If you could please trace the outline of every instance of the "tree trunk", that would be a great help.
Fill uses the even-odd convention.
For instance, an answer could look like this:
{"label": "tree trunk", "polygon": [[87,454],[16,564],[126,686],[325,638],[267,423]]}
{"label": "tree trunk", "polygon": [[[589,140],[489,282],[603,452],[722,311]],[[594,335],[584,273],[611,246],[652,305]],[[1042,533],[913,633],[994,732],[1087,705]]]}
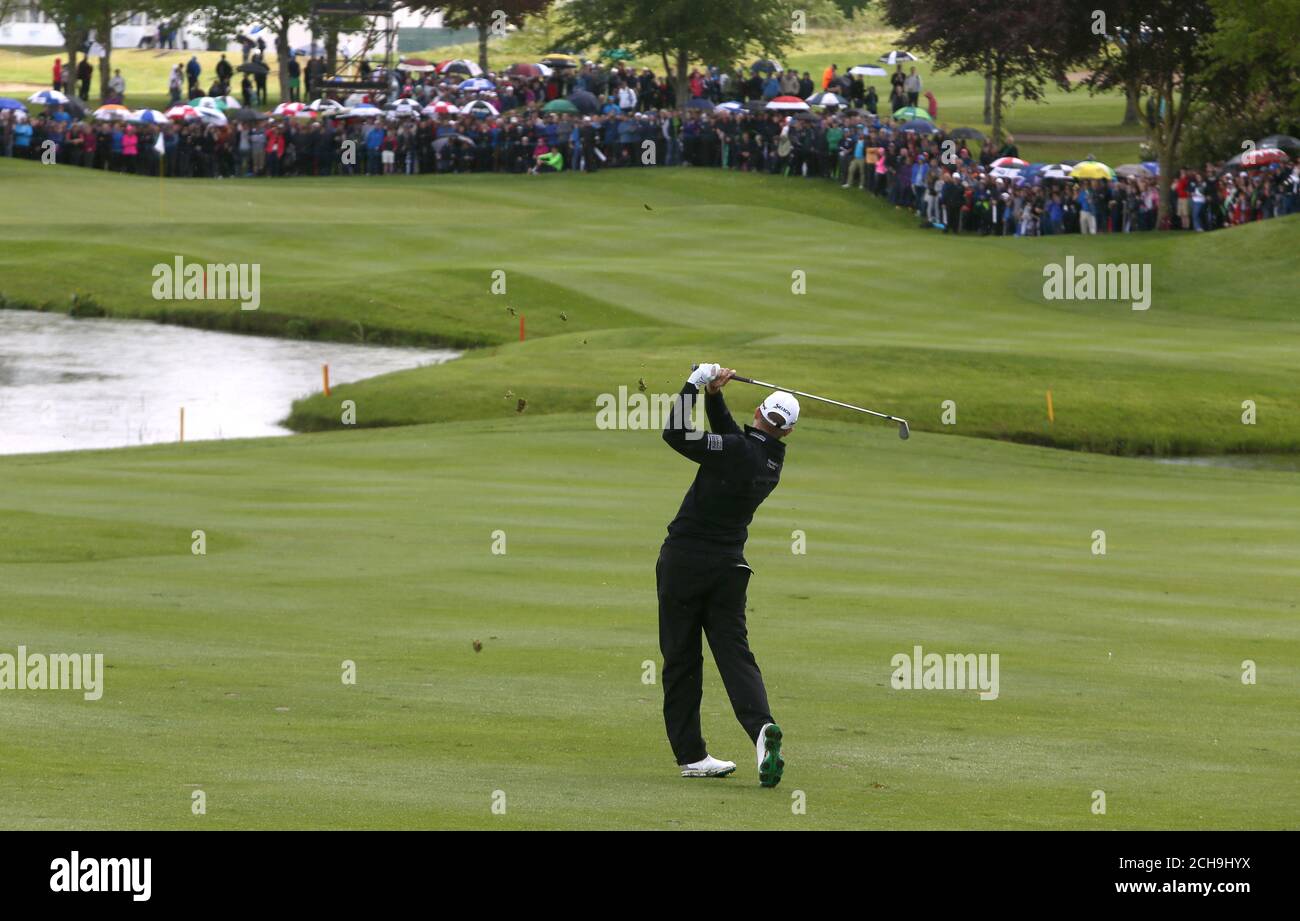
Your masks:
{"label": "tree trunk", "polygon": [[490,24],[486,21],[478,23],[478,64],[485,74],[489,71],[488,60],[488,40]]}
{"label": "tree trunk", "polygon": [[992,102],[993,86],[992,69],[989,63],[989,57],[986,52],[985,79],[983,113],[983,124],[990,124],[992,120]]}
{"label": "tree trunk", "polygon": [[685,113],[690,92],[688,77],[689,56],[687,51],[683,49],[677,52],[675,74],[675,94],[678,112]]}
{"label": "tree trunk", "polygon": [[1001,145],[1003,141],[1002,127],[1003,109],[1003,65],[1000,57],[997,57],[994,69],[993,106],[991,125],[992,123],[991,142],[996,147]]}
{"label": "tree trunk", "polygon": [[331,26],[326,29],[324,40],[326,63],[326,70],[331,75],[337,72],[338,60],[339,31],[337,27]]}
{"label": "tree trunk", "polygon": [[66,34],[65,42],[68,55],[67,69],[64,74],[65,85],[69,90],[67,94],[71,97],[77,96],[78,81],[77,76],[77,60],[79,43],[74,32],[70,28]]}
{"label": "tree trunk", "polygon": [[1140,89],[1137,80],[1130,78],[1125,85],[1126,105],[1123,126],[1137,125],[1141,120],[1140,109]]}
{"label": "tree trunk", "polygon": [[[283,21],[277,25],[275,44],[277,56],[277,73],[279,85],[279,102],[289,101],[289,63],[292,57],[288,34],[290,23],[287,21]],[[270,101],[268,97],[268,105]]]}
{"label": "tree trunk", "polygon": [[108,85],[112,75],[111,70],[112,38],[112,19],[111,14],[105,13],[100,22],[97,36],[97,40],[104,50],[104,54],[100,57],[99,62],[100,89],[101,103],[108,97],[110,90]]}

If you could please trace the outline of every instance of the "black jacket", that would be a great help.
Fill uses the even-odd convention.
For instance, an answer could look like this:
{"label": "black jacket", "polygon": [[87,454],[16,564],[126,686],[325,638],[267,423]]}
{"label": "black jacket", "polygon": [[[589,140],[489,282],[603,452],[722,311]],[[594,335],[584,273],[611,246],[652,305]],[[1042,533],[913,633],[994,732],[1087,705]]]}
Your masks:
{"label": "black jacket", "polygon": [[749,426],[739,427],[728,411],[721,393],[705,395],[705,406],[711,432],[706,433],[693,429],[689,413],[700,391],[688,381],[675,401],[662,437],[675,450],[700,466],[674,520],[669,524],[665,547],[744,562],[743,553],[748,527],[757,508],[778,485],[784,459],[785,443]]}

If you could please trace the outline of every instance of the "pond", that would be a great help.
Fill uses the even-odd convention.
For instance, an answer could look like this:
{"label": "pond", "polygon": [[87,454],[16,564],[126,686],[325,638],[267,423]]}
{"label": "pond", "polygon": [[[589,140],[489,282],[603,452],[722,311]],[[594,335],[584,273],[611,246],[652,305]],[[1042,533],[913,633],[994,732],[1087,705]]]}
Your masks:
{"label": "pond", "polygon": [[322,390],[322,365],[328,364],[331,386],[399,370],[452,360],[459,352],[291,340],[205,331],[142,321],[103,319],[76,319],[60,314],[0,309],[0,454],[9,454],[112,447],[178,441],[182,406],[185,420],[185,441],[293,434],[278,423],[288,415],[293,400]]}

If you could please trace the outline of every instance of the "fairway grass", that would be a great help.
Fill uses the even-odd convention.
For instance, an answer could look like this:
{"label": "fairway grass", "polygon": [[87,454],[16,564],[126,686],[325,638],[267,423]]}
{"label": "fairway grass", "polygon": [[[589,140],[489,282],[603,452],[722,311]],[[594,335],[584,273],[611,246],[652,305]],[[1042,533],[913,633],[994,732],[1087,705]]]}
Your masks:
{"label": "fairway grass", "polygon": [[[296,403],[287,419],[299,431],[342,427],[339,399],[355,399],[359,426],[510,417],[522,397],[530,414],[587,410],[620,386],[675,393],[690,361],[717,358],[750,375],[892,412],[925,430],[1120,454],[1290,453],[1300,449],[1300,395],[1293,384],[1300,361],[1300,320],[1294,314],[1300,215],[1210,234],[1075,235],[1026,239],[954,237],[918,228],[912,214],[828,182],[698,169],[620,170],[589,174],[171,182],[3,161],[0,174],[22,219],[0,228],[0,296],[11,302],[68,311],[74,294],[112,315],[346,341],[489,346],[463,361],[374,379]],[[153,267],[180,256],[187,262],[247,262],[261,265],[261,308],[242,312],[233,302],[153,300]],[[1044,300],[1043,268],[1071,258],[1080,263],[1149,264],[1152,289],[1149,310],[1133,310],[1130,301]],[[1241,424],[1245,400],[1256,402],[1257,424]],[[505,293],[492,293],[497,272],[504,272]],[[519,343],[519,314],[525,315],[527,342]]]}
{"label": "fairway grass", "polygon": [[[1299,819],[1300,479],[1294,472],[1164,464],[1108,454],[1290,453],[1299,449],[1296,217],[1210,234],[992,239],[942,237],[882,203],[825,183],[690,169],[530,177],[491,176],[172,183],[0,160],[0,185],[17,220],[0,227],[0,292],[6,305],[97,312],[251,332],[368,342],[445,342],[474,347],[460,360],[338,387],[285,408],[299,436],[0,458],[0,653],[103,653],[103,699],[62,691],[0,691],[0,828],[755,828],[978,829],[1294,828]],[[749,634],[785,738],[783,784],[765,791],[711,661],[705,668],[704,730],[712,754],[740,765],[728,780],[679,779],[663,733],[653,566],[660,541],[693,471],[654,431],[597,428],[601,393],[676,392],[694,360],[905,415],[914,437],[806,402],[780,483],[750,529]],[[186,261],[261,263],[262,308],[151,299],[152,265]],[[1042,299],[1043,266],[1066,259],[1151,264],[1152,306]],[[1000,656],[999,696],[891,688],[892,657],[925,652]],[[762,391],[732,383],[726,397],[745,420]],[[355,402],[357,426],[340,425],[342,401]],[[1257,424],[1240,422],[1245,399],[1257,401]],[[506,272],[507,292],[491,293],[495,270]]]}
{"label": "fairway grass", "polygon": [[[918,433],[904,444],[888,428],[868,431],[813,418],[792,438],[785,477],[751,529],[750,635],[786,738],[786,779],[774,792],[758,788],[747,738],[731,716],[711,662],[706,668],[704,723],[712,754],[739,762],[737,776],[707,783],[678,779],[662,732],[660,688],[641,679],[657,658],[652,560],[692,470],[651,432],[598,432],[585,414],[0,460],[4,513],[19,525],[0,534],[4,650],[103,652],[107,666],[103,700],[86,703],[77,692],[6,692],[0,701],[6,747],[0,825],[9,828],[1284,828],[1300,816],[1297,598],[1300,484],[1294,474],[1183,468]],[[1000,654],[1000,697],[981,702],[974,692],[891,690],[891,656],[920,644],[928,651]],[[1259,663],[1258,685],[1239,680],[1244,659]],[[190,553],[193,530],[206,531],[207,556]],[[1093,530],[1106,530],[1108,554],[1092,555]],[[191,791],[206,793],[207,815],[191,814]],[[1094,790],[1106,791],[1107,814],[1090,812]],[[806,532],[807,554],[791,553],[793,530]],[[807,815],[791,812],[793,791],[807,794]],[[341,682],[343,661],[356,662],[356,686]],[[111,552],[97,536],[107,527],[121,535]],[[507,814],[491,813],[494,791],[504,791]],[[506,533],[506,554],[490,552],[496,530]]]}

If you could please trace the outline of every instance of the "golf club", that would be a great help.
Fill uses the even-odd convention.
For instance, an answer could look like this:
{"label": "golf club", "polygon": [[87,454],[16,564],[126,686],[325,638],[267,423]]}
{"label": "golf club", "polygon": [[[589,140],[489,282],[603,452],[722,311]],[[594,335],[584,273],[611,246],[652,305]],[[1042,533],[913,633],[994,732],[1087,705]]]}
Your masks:
{"label": "golf club", "polygon": [[[906,420],[888,414],[882,413],[798,390],[738,375],[735,375],[730,379],[774,390],[785,391],[796,396],[810,399],[867,414],[898,423],[899,427],[899,437],[904,440],[908,439],[910,434],[909,426]],[[699,366],[697,364],[692,366],[692,371]]]}

